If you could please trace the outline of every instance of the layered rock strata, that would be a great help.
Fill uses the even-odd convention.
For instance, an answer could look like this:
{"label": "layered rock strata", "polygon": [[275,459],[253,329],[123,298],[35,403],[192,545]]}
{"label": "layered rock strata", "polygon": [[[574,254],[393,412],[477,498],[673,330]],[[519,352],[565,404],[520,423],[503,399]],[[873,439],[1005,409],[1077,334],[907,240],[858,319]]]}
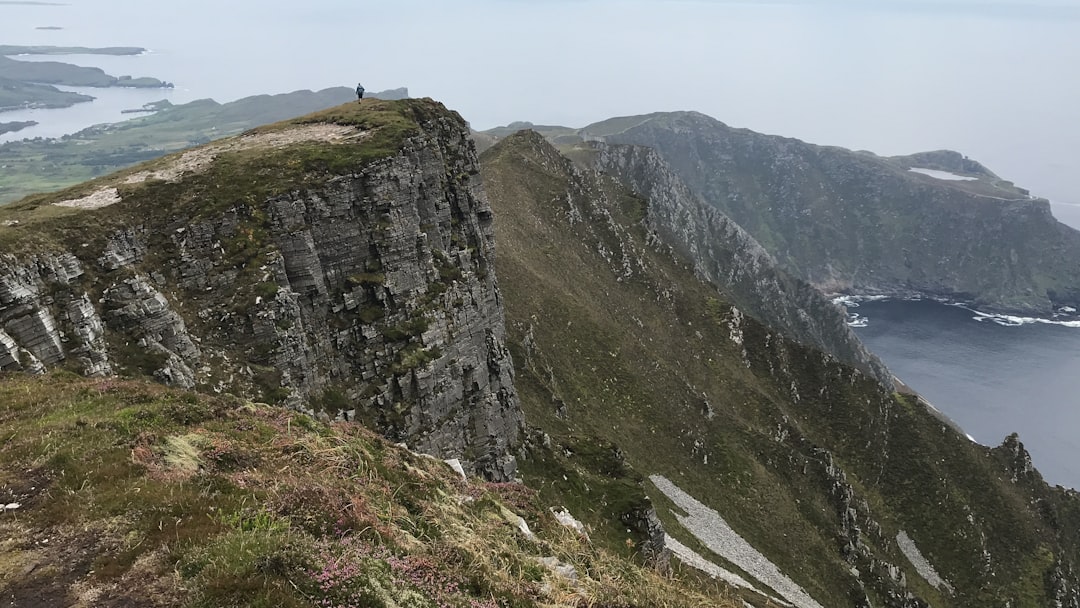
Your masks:
{"label": "layered rock strata", "polygon": [[[392,438],[423,452],[462,458],[491,479],[511,479],[516,468],[512,453],[522,426],[508,350],[504,346],[503,311],[493,268],[492,213],[479,186],[475,152],[461,118],[428,100],[377,106],[416,123],[386,156],[305,175],[302,182],[259,197],[248,191],[229,198],[216,196],[198,176],[183,175],[173,183],[154,182],[120,191],[122,201],[100,210],[75,212],[105,225],[104,234],[80,233],[75,219],[51,226],[69,242],[18,239],[24,227],[8,228],[17,238],[0,255],[0,369],[38,372],[63,365],[84,374],[143,373],[175,386],[234,392],[311,409],[319,415],[369,421]],[[319,155],[364,158],[393,125],[365,129],[362,113],[353,134],[341,142],[296,142],[297,157],[320,145]],[[260,151],[247,149],[211,160],[229,168]],[[272,151],[287,163],[291,147]],[[279,170],[270,165],[267,181]]]}

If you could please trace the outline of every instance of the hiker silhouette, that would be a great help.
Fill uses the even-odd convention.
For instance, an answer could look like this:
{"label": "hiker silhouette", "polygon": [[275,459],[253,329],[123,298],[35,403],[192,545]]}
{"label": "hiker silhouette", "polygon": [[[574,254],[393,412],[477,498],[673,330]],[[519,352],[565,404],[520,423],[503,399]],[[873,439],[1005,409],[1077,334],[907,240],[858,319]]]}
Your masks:
{"label": "hiker silhouette", "polygon": [[358,84],[356,88],[356,93],[359,101],[363,99],[363,95],[365,91],[364,87],[360,84]]}

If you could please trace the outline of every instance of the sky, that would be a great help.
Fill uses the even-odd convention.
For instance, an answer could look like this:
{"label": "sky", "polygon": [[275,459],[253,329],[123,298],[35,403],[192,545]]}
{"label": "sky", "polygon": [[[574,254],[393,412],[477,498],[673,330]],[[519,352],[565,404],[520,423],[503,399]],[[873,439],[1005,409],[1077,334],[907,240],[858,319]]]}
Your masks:
{"label": "sky", "polygon": [[[1080,2],[1060,0],[753,0],[396,0],[392,2],[365,0],[189,0],[179,3],[149,3],[132,0],[68,0],[64,7],[0,5],[5,43],[146,46],[154,52],[115,69],[177,82],[177,94],[227,101],[252,94],[362,83],[371,91],[407,85],[414,95],[438,98],[481,130],[514,121],[581,126],[613,116],[672,110],[699,110],[731,125],[889,155],[944,148],[958,149],[1039,195],[1080,206],[1080,126],[1074,116],[1080,105],[1080,80],[1073,76],[1080,59]],[[30,26],[60,25],[64,30],[44,32]]]}

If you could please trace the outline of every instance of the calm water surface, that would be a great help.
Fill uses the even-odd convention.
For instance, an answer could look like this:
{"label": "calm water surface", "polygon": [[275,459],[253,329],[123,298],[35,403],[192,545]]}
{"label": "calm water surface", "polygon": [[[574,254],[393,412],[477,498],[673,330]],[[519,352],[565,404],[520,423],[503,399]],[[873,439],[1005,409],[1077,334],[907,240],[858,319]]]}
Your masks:
{"label": "calm water surface", "polygon": [[1032,454],[1036,466],[1048,481],[1080,489],[1080,329],[1046,324],[1028,324],[1006,327],[987,320],[977,322],[969,310],[928,301],[912,302],[864,302],[854,311],[868,319],[866,327],[855,328],[861,340],[900,377],[983,445],[998,445],[1008,433],[1016,432]]}

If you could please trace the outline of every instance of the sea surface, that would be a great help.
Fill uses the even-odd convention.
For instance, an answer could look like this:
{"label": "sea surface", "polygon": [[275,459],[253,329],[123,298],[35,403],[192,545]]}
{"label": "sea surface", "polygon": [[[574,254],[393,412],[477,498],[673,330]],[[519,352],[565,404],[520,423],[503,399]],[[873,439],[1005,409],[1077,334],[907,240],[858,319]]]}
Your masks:
{"label": "sea surface", "polygon": [[1057,319],[1055,324],[1011,317],[984,317],[969,309],[928,301],[865,301],[848,311],[859,315],[861,321],[855,331],[869,348],[882,359],[897,376],[962,427],[975,441],[988,446],[998,445],[1010,433],[1017,432],[1032,455],[1035,465],[1048,482],[1080,489],[1080,326],[1074,317]]}

